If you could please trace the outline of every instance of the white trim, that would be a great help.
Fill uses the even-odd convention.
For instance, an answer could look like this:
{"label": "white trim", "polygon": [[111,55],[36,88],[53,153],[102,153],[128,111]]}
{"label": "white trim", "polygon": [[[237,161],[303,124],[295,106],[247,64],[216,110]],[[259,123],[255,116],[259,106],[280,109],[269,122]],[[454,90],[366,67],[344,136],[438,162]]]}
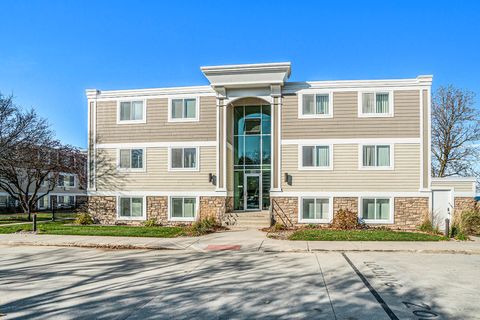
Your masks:
{"label": "white trim", "polygon": [[[187,222],[192,222],[197,220],[199,216],[199,196],[194,196],[187,194],[182,194],[184,195],[169,196],[168,199],[168,204],[167,208],[168,212],[168,221]],[[172,200],[172,198],[183,198],[181,199],[188,198],[195,198],[195,214],[193,218],[187,217],[188,218],[180,217],[172,217],[171,212],[172,214],[172,208],[173,208],[171,204]],[[183,203],[182,201],[182,205],[183,207]]]}
{"label": "white trim", "polygon": [[[374,196],[361,196],[359,197],[358,198],[358,217],[362,220],[367,224],[393,224],[394,222],[394,197]],[[389,199],[389,218],[388,220],[384,219],[382,220],[370,219],[364,219],[363,216],[363,199]]]}
{"label": "white trim", "polygon": [[[333,144],[299,144],[298,147],[298,170],[303,171],[303,170],[307,171],[332,171],[333,169],[333,163],[334,159],[333,158],[334,148]],[[324,147],[324,146],[328,147],[329,153],[329,166],[317,166],[307,167],[303,166],[303,147]],[[316,152],[314,152],[314,158],[316,158]]]}
{"label": "white trim", "polygon": [[424,189],[424,162],[425,160],[423,155],[424,155],[424,122],[423,101],[423,90],[419,90],[419,95],[420,99],[419,103],[420,107],[420,180],[420,189]]}
{"label": "white trim", "polygon": [[[168,99],[168,122],[171,123],[196,122],[199,122],[200,118],[200,96],[178,95],[176,96],[169,96]],[[195,118],[172,118],[172,104],[173,100],[182,100],[182,106],[185,107],[183,104],[185,99],[195,99]]]}
{"label": "white trim", "polygon": [[[362,118],[379,117],[394,117],[394,90],[357,90],[357,95],[358,117]],[[380,93],[387,93],[389,96],[389,109],[388,113],[363,113],[363,93],[372,93],[374,96],[374,105],[376,106],[377,99],[376,95]]]}
{"label": "white trim", "polygon": [[116,100],[120,98],[129,99],[148,99],[167,98],[170,96],[189,95],[208,96],[215,96],[215,91],[209,86],[190,86],[186,87],[157,88],[139,89],[115,90],[107,90],[87,89],[86,92],[87,98],[96,99],[99,101],[109,101]]}
{"label": "white trim", "polygon": [[98,149],[108,149],[127,148],[125,149],[132,148],[159,148],[176,147],[191,146],[193,145],[197,147],[212,147],[216,145],[216,141],[172,141],[170,142],[151,142],[129,143],[117,143],[99,144],[95,147]]}
{"label": "white trim", "polygon": [[223,196],[227,196],[227,192],[209,191],[172,191],[168,190],[164,191],[142,191],[121,190],[119,191],[90,191],[86,194],[89,196],[133,196],[137,197],[148,196],[182,196],[184,195],[202,197]]}
{"label": "white trim", "polygon": [[421,140],[418,138],[346,138],[344,139],[283,139],[281,142],[282,145],[312,144],[320,144],[325,145],[332,144],[336,145],[337,144],[420,144]]}
{"label": "white trim", "polygon": [[312,197],[358,197],[360,196],[371,197],[430,197],[430,191],[426,191],[422,192],[419,191],[415,192],[407,192],[385,191],[367,191],[359,190],[357,191],[298,191],[270,192],[270,197],[297,197],[301,196]]}
{"label": "white trim", "polygon": [[[223,149],[223,181],[222,186],[224,190],[228,190],[227,181],[227,165],[228,167],[227,158],[227,113],[228,104],[223,103],[225,104],[222,106],[223,110],[223,135],[222,139]],[[234,122],[232,120],[232,126],[234,126]],[[232,135],[232,139],[234,140],[234,135]],[[234,166],[233,165],[232,170],[234,170]],[[234,163],[235,159],[232,158]]]}
{"label": "white trim", "polygon": [[[196,146],[176,146],[174,147],[169,147],[168,150],[168,171],[171,172],[196,172],[200,171],[200,147]],[[187,149],[185,148],[190,148],[190,149],[194,148],[196,150],[195,153],[196,160],[195,164],[196,164],[195,168],[173,168],[172,165],[172,154],[171,150],[174,149]],[[182,163],[184,160],[183,161],[184,151],[182,151]]]}
{"label": "white trim", "polygon": [[441,182],[446,181],[454,182],[455,181],[461,181],[476,182],[476,178],[474,177],[464,177],[451,176],[447,177],[432,177],[431,180],[436,182],[441,181]]}
{"label": "white trim", "polygon": [[[375,171],[390,170],[394,170],[394,159],[395,151],[394,144],[384,143],[386,144],[359,144],[358,147],[358,170]],[[363,147],[366,146],[375,146],[375,159],[376,157],[377,151],[377,147],[380,146],[389,146],[390,165],[388,166],[364,166],[363,163]]]}
{"label": "white trim", "polygon": [[215,126],[216,130],[215,153],[215,176],[216,182],[215,187],[216,191],[224,191],[224,189],[220,188],[219,185],[220,159],[219,155],[220,151],[220,128],[219,124],[220,118],[220,98],[216,96],[216,122]]}
{"label": "white trim", "polygon": [[[122,220],[126,221],[137,220],[142,221],[146,220],[146,196],[123,195],[117,195],[116,200],[117,201],[116,208],[116,218],[118,221],[122,221]],[[142,198],[142,216],[138,217],[131,217],[133,216],[128,217],[124,217],[120,216],[120,198]]]}
{"label": "white trim", "polygon": [[[56,187],[63,188],[65,188],[65,190],[72,189],[78,188],[77,187],[77,181],[78,179],[76,174],[68,173],[59,173],[57,179],[61,176],[59,175],[66,176],[73,176],[74,178],[74,185],[72,186],[67,186],[58,184]],[[42,183],[46,182],[45,179]],[[43,186],[45,186],[44,184]]]}
{"label": "white trim", "polygon": [[[331,223],[333,219],[333,196],[322,196],[318,197],[314,196],[299,196],[298,199],[298,222],[307,224],[312,223]],[[305,199],[328,199],[329,202],[328,215],[327,219],[304,219],[303,216],[303,200]]]}
{"label": "white trim", "polygon": [[[318,90],[306,89],[298,92],[298,119],[316,119],[329,118],[333,118],[333,92],[330,90]],[[314,95],[314,106],[316,106],[316,95],[328,95],[329,99],[328,114],[319,114],[303,115],[303,95]]]}
{"label": "white trim", "polygon": [[[117,172],[126,172],[131,173],[142,172],[146,172],[146,160],[147,156],[146,152],[146,148],[118,148],[116,152],[117,154],[117,163],[116,161],[117,167],[116,166]],[[131,151],[134,150],[142,150],[142,168],[121,168],[120,165],[120,150],[130,150],[130,162],[131,160]]]}
{"label": "white trim", "polygon": [[[118,99],[117,102],[117,124],[145,124],[147,115],[146,114],[147,104],[147,100],[145,99],[128,99],[124,98],[122,99]],[[120,117],[120,108],[121,102],[138,102],[141,101],[142,103],[143,110],[142,111],[142,119],[140,120],[121,120]]]}
{"label": "white trim", "polygon": [[428,153],[427,151],[428,157],[428,173],[429,171],[428,178],[428,188],[432,187],[431,186],[431,172],[432,158],[431,160],[432,153],[431,142],[432,144],[431,131],[431,87],[430,85],[427,89],[427,93],[428,113],[428,140],[427,138],[428,144]]}

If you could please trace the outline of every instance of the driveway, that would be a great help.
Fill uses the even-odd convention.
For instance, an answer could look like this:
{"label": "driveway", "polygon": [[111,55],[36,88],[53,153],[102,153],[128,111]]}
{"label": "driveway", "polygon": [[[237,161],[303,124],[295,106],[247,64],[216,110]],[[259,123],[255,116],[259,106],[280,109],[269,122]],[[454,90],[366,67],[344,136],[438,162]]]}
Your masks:
{"label": "driveway", "polygon": [[5,246],[0,248],[0,311],[8,319],[93,319],[290,319],[294,318],[337,319],[480,319],[480,307],[478,303],[478,293],[480,274],[480,256],[456,254],[388,253],[279,253],[228,251],[196,252],[141,250],[109,250],[78,248]]}

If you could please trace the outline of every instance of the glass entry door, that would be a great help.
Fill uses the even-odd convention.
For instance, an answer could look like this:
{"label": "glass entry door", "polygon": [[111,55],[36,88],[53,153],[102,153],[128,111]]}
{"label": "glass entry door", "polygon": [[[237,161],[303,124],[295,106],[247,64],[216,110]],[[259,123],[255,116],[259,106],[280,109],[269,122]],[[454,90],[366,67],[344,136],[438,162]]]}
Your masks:
{"label": "glass entry door", "polygon": [[261,176],[257,172],[253,174],[245,174],[244,179],[244,184],[245,188],[244,199],[245,204],[244,208],[247,210],[260,210],[261,190]]}

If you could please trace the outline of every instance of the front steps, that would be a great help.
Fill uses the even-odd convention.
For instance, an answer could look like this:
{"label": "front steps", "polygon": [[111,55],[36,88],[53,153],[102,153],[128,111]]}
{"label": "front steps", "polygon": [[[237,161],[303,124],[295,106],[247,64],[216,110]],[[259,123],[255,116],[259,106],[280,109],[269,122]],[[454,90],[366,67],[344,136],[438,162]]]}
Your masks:
{"label": "front steps", "polygon": [[238,228],[253,228],[257,229],[269,227],[270,225],[270,215],[269,211],[250,211],[252,212],[246,211],[248,212],[237,212],[229,213],[224,221],[224,225],[228,227],[233,229]]}

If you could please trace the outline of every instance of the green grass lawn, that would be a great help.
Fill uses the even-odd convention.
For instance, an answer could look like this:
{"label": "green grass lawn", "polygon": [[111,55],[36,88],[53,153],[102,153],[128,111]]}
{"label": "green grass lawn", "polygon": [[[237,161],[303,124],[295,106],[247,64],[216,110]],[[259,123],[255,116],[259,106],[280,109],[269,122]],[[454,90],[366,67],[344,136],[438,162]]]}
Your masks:
{"label": "green grass lawn", "polygon": [[[30,221],[28,219],[28,215],[23,213],[16,213],[8,214],[10,213],[5,214],[1,213],[3,214],[0,214],[0,224],[19,223],[26,222]],[[50,213],[37,213],[37,221],[47,221],[52,219],[52,214]]]}
{"label": "green grass lawn", "polygon": [[436,241],[445,240],[447,239],[441,236],[421,233],[409,232],[401,232],[385,230],[336,230],[314,229],[307,229],[294,232],[289,238],[289,240],[323,241]]}
{"label": "green grass lawn", "polygon": [[[150,237],[169,238],[187,235],[186,228],[182,227],[165,227],[123,226],[111,226],[89,225],[83,226],[66,224],[61,222],[53,222],[51,223],[44,223],[37,225],[38,233],[43,234],[70,235],[108,236],[119,236],[142,237]],[[0,226],[0,234],[13,233],[21,231],[32,231],[32,224],[27,224],[25,225],[20,225]]]}

